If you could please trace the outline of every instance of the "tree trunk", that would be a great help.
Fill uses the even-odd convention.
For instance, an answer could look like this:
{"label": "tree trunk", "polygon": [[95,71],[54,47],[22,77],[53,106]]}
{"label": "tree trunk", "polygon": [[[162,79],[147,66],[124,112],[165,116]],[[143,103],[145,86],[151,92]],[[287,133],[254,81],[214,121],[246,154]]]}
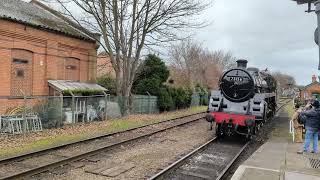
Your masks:
{"label": "tree trunk", "polygon": [[[130,114],[130,97],[131,87],[133,87],[129,85],[125,87],[123,86],[122,92],[123,100],[123,105],[124,111],[123,111],[125,116]],[[123,83],[126,84],[128,83]]]}
{"label": "tree trunk", "polygon": [[121,96],[121,77],[119,76],[121,76],[119,71],[116,71],[115,75],[116,73],[116,94],[117,96]]}

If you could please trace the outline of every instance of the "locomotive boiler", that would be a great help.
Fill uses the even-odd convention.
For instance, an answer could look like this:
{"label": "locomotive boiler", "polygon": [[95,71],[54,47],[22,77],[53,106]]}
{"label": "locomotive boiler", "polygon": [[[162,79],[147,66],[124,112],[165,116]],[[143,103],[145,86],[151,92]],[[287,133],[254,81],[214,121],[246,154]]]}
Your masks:
{"label": "locomotive boiler", "polygon": [[276,110],[276,95],[277,83],[275,79],[269,74],[267,70],[261,71],[257,68],[247,68],[247,60],[241,60],[243,59],[237,61],[237,67],[227,70],[221,77],[219,83],[219,90],[215,90],[211,92],[208,108],[208,113],[206,117],[207,121],[211,123],[211,129],[214,122],[216,125],[216,134],[218,137],[234,135],[234,134],[243,135],[250,139],[267,120],[269,117],[273,116]]}

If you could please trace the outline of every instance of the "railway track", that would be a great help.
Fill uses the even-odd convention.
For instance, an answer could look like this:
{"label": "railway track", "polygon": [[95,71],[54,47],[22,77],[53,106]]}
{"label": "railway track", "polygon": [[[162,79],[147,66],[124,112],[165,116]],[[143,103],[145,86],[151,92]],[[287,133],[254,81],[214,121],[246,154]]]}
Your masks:
{"label": "railway track", "polygon": [[149,179],[150,180],[166,179],[181,180],[211,179],[220,179],[230,167],[248,145],[249,143],[242,140],[238,141],[233,140],[227,141],[226,140],[220,141],[216,138],[214,138],[195,150],[188,154]]}
{"label": "railway track", "polygon": [[94,155],[112,148],[128,143],[171,129],[191,123],[200,120],[204,118],[204,113],[200,113],[196,114],[190,115],[156,123],[128,130],[87,139],[82,141],[72,143],[38,151],[18,156],[0,160],[0,179],[13,179],[27,177],[49,170],[53,169],[56,167],[65,165],[86,158],[90,159],[94,158]]}
{"label": "railway track", "polygon": [[[181,180],[212,179],[220,180],[237,159],[246,148],[250,142],[240,139],[223,139],[223,141],[219,141],[217,138],[213,138],[201,146],[180,159],[176,161],[155,175],[148,179],[151,180],[160,180],[164,179]],[[293,100],[290,99],[286,99],[280,102],[278,107],[277,112],[281,109],[287,104]]]}

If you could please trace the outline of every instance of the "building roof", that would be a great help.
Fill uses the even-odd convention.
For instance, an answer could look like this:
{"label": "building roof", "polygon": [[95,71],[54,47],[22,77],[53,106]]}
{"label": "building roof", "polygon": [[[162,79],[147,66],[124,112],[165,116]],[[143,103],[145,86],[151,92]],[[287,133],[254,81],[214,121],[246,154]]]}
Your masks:
{"label": "building roof", "polygon": [[35,3],[32,2],[28,3],[21,0],[0,0],[0,19],[3,19],[12,21],[42,29],[59,33],[80,39],[86,40],[95,41],[95,40],[83,32],[76,28],[57,16],[50,12],[42,8]]}
{"label": "building roof", "polygon": [[314,85],[319,85],[320,87],[320,83],[318,81],[314,81],[316,82],[313,82],[301,88],[300,90],[304,90],[308,88],[309,87],[313,86]]}
{"label": "building roof", "polygon": [[78,82],[66,80],[48,80],[49,86],[53,88],[59,92],[72,91],[79,90],[83,90],[100,91],[108,91],[107,89],[97,84],[92,83],[88,83]]}

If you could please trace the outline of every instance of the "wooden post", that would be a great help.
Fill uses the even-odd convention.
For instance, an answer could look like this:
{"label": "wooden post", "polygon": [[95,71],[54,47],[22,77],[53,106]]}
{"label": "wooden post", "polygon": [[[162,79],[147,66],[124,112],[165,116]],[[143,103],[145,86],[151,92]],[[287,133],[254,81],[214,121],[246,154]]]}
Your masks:
{"label": "wooden post", "polygon": [[72,112],[72,123],[75,123],[75,98],[74,94],[70,91],[70,93],[72,96],[72,106],[71,104],[72,108],[71,106]]}

